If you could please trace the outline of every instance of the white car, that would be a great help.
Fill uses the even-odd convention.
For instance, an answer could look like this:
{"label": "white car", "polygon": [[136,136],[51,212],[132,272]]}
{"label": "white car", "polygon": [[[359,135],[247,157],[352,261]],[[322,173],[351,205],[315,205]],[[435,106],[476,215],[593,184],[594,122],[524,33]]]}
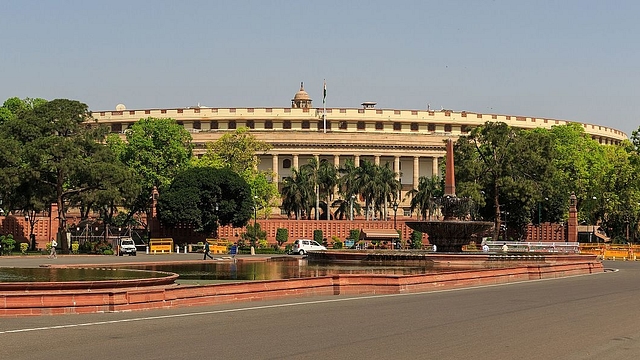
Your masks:
{"label": "white car", "polygon": [[304,255],[306,253],[310,251],[320,251],[327,250],[326,247],[313,240],[305,239],[297,239],[293,244],[291,252],[296,253],[300,255]]}
{"label": "white car", "polygon": [[124,254],[128,254],[131,256],[136,256],[136,247],[133,239],[126,237],[128,238],[123,238],[120,240],[119,255],[119,256],[123,256]]}

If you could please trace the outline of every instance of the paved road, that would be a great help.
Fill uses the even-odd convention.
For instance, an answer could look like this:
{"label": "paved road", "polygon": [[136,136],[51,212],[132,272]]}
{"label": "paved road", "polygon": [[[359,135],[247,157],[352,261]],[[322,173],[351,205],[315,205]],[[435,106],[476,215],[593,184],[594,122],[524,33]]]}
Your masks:
{"label": "paved road", "polygon": [[593,275],[450,291],[389,296],[305,298],[296,300],[235,304],[141,312],[0,319],[0,359],[158,359],[499,359],[636,359],[640,351],[640,262],[606,262],[605,266],[620,271]]}

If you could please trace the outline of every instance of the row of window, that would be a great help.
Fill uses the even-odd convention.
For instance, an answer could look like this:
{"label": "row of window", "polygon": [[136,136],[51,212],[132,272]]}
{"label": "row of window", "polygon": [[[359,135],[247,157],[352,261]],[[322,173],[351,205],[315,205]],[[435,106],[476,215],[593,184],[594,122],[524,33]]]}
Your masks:
{"label": "row of window", "polygon": [[[116,123],[111,125],[112,132],[122,132],[122,124]],[[308,131],[311,127],[311,123],[308,119],[301,122],[301,128]],[[348,125],[348,121],[338,121],[338,129],[343,130],[347,130]],[[403,127],[403,123],[397,122],[393,122],[393,131],[402,131]],[[292,129],[291,120],[284,120],[282,123],[282,129]],[[356,126],[357,130],[365,130],[365,121],[357,121]],[[251,129],[255,129],[255,124],[254,120],[246,120],[245,126]],[[228,129],[236,129],[238,125],[235,120],[230,120],[228,123]],[[265,129],[273,129],[273,121],[267,119],[264,124]],[[210,121],[210,129],[215,130],[219,129],[218,121]],[[375,130],[384,130],[384,123],[380,121],[375,123]],[[200,121],[194,121],[192,125],[193,129],[200,130],[202,126]],[[418,123],[412,122],[410,125],[410,131],[418,131],[419,127]],[[317,122],[317,130],[324,130],[324,121],[321,120]],[[448,124],[444,124],[444,132],[452,132],[452,125]],[[436,131],[436,125],[431,123],[427,127],[430,132]],[[466,125],[461,125],[461,133],[467,133],[469,130]],[[332,123],[328,120],[326,123],[326,129],[328,130],[332,129]],[[182,121],[177,123],[182,125]]]}

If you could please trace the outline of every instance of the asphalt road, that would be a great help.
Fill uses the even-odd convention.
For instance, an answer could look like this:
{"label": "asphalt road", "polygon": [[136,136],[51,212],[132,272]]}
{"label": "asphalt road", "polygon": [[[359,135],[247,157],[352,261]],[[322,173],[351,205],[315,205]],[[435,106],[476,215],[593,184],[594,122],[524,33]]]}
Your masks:
{"label": "asphalt road", "polygon": [[383,296],[306,298],[294,300],[247,303],[141,312],[0,319],[0,359],[214,359],[568,359],[637,359],[640,352],[640,262],[605,262],[605,267],[619,269],[616,272],[513,284],[429,293]]}

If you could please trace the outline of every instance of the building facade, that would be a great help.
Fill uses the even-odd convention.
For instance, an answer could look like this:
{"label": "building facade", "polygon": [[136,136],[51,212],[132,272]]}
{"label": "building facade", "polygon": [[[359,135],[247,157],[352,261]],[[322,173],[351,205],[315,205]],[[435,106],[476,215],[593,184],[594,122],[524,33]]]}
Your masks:
{"label": "building facade", "polygon": [[[99,123],[109,125],[112,132],[124,134],[127,128],[140,119],[150,117],[174,119],[192,134],[196,154],[204,154],[207,142],[218,140],[223,134],[245,126],[257,139],[269,143],[272,147],[267,154],[257,154],[260,160],[259,169],[275,173],[273,181],[280,183],[283,178],[291,175],[291,170],[305,164],[313,157],[330,162],[339,167],[351,158],[357,167],[361,161],[366,160],[382,165],[389,163],[394,172],[398,173],[402,186],[401,200],[409,190],[418,188],[419,177],[439,175],[439,167],[445,154],[445,140],[467,134],[474,128],[489,122],[503,122],[515,128],[528,129],[575,123],[571,121],[531,117],[449,111],[382,109],[376,108],[374,102],[364,102],[360,108],[314,108],[310,97],[301,83],[300,90],[293,97],[290,108],[231,108],[193,107],[184,108],[127,110],[121,103],[114,111],[97,111],[92,114]],[[603,126],[581,123],[586,133],[602,144],[617,144],[628,138],[623,131]],[[398,211],[398,216],[411,216],[406,200]]]}

